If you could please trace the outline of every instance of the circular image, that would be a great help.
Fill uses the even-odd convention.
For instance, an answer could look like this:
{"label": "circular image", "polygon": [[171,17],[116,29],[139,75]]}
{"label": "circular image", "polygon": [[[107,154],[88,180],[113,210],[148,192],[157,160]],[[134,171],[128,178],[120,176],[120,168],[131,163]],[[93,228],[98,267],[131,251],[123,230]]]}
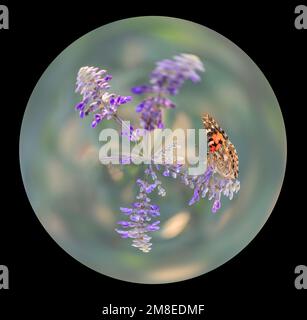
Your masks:
{"label": "circular image", "polygon": [[[105,275],[126,281],[146,284],[176,282],[202,275],[222,265],[241,251],[258,233],[271,213],[281,190],[286,164],[286,135],[281,111],[273,91],[265,77],[253,61],[239,48],[225,37],[205,27],[188,21],[166,17],[138,17],[115,22],[97,29],[80,38],[63,51],[48,67],[38,82],[29,100],[23,119],[20,140],[20,158],[22,177],[29,200],[38,219],[56,243],[79,262]],[[179,133],[174,140],[162,136],[168,130],[172,134]]]}

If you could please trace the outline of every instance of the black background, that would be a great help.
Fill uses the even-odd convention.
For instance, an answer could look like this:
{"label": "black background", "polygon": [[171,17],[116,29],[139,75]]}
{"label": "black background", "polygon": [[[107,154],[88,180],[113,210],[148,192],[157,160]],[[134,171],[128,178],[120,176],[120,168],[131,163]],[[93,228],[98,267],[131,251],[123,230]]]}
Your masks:
{"label": "black background", "polygon": [[[101,319],[101,306],[110,304],[143,306],[147,304],[206,304],[206,319],[236,318],[241,319],[255,316],[260,318],[277,317],[288,314],[292,319],[302,318],[306,311],[306,291],[294,289],[295,265],[307,264],[305,209],[305,178],[306,156],[302,153],[306,147],[306,118],[303,113],[307,105],[306,87],[307,51],[307,30],[296,30],[294,26],[294,7],[299,4],[307,5],[306,1],[260,2],[217,1],[213,4],[207,1],[174,3],[142,2],[129,2],[124,6],[117,1],[109,3],[105,1],[88,1],[81,4],[55,1],[35,4],[2,1],[10,10],[10,30],[0,30],[0,48],[1,168],[0,264],[7,265],[10,271],[10,290],[0,290],[0,320],[27,317],[43,319],[50,315],[55,319]],[[234,42],[250,56],[267,77],[280,103],[287,131],[288,155],[286,176],[280,197],[270,218],[258,235],[243,251],[227,263],[203,276],[187,281],[165,285],[138,285],[111,279],[87,268],[64,252],[45,231],[34,214],[26,196],[20,175],[18,150],[20,126],[28,99],[40,76],[57,55],[74,41],[86,33],[104,24],[124,18],[143,15],[160,15],[184,18],[204,25],[222,34]],[[177,316],[178,319],[188,319],[193,317]]]}

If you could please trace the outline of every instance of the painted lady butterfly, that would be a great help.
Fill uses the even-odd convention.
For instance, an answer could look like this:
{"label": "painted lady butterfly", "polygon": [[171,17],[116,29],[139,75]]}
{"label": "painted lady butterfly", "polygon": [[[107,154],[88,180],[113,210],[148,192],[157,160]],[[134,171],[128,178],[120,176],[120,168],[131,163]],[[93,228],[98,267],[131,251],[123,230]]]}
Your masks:
{"label": "painted lady butterfly", "polygon": [[237,152],[233,144],[232,144],[224,130],[219,126],[215,119],[208,114],[204,114],[202,120],[207,133],[208,147],[208,153],[207,155],[208,165],[213,165],[219,174],[226,178],[234,179],[238,178],[239,170],[239,161]]}

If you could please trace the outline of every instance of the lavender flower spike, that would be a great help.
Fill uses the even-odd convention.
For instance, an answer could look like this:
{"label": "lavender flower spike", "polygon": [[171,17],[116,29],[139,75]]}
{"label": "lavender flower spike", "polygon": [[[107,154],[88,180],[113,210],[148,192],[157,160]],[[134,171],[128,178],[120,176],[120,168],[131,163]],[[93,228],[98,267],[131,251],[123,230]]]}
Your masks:
{"label": "lavender flower spike", "polygon": [[[194,193],[192,198],[189,203],[190,206],[201,199],[199,198],[204,198],[207,196],[209,200],[213,200],[212,212],[215,213],[221,208],[221,196],[222,194],[232,200],[233,194],[238,192],[240,188],[240,182],[236,179],[226,178],[222,176],[217,172],[216,172],[212,166],[208,166],[204,174],[196,177],[193,182]],[[188,176],[184,177],[188,180]]]}
{"label": "lavender flower spike", "polygon": [[132,92],[135,94],[152,93],[163,93],[167,94],[174,95],[178,94],[179,90],[185,81],[189,79],[194,82],[197,82],[201,80],[200,76],[196,73],[199,71],[204,73],[205,69],[200,59],[196,55],[188,54],[181,54],[173,57],[173,59],[165,59],[156,63],[156,68],[152,71],[149,85],[143,85],[132,88]]}
{"label": "lavender flower spike", "polygon": [[193,195],[189,202],[189,206],[193,205],[201,199],[207,197],[209,201],[213,201],[213,204],[211,210],[214,214],[222,207],[221,196],[223,195],[231,200],[235,194],[240,190],[240,181],[236,179],[228,178],[223,176],[215,169],[214,165],[209,165],[204,174],[196,176],[188,174],[188,170],[183,166],[179,164],[171,164],[173,165],[166,164],[163,169],[162,174],[167,177],[171,177],[175,179],[178,177],[182,183],[194,190]]}
{"label": "lavender flower spike", "polygon": [[76,85],[76,92],[79,92],[83,97],[82,101],[78,103],[74,108],[79,111],[81,119],[93,112],[94,116],[91,126],[94,128],[104,119],[110,119],[116,115],[118,107],[123,104],[130,102],[132,98],[129,96],[121,96],[107,91],[110,87],[109,82],[112,78],[112,76],[107,74],[106,70],[102,70],[96,67],[90,67],[86,66],[81,68],[78,73]]}
{"label": "lavender flower spike", "polygon": [[137,106],[136,111],[140,113],[141,122],[141,126],[147,130],[152,130],[156,128],[163,128],[162,113],[162,108],[174,108],[175,104],[170,99],[165,96],[170,95],[176,95],[186,80],[190,80],[194,82],[200,81],[200,77],[197,72],[200,71],[205,71],[203,64],[197,56],[190,54],[179,54],[181,55],[174,56],[173,59],[166,59],[156,63],[156,67],[151,74],[150,79],[150,84],[138,86],[131,89],[134,94],[150,94],[150,96],[144,100]]}
{"label": "lavender flower spike", "polygon": [[150,242],[151,238],[147,233],[152,232],[159,230],[159,220],[152,222],[152,218],[153,219],[160,215],[160,208],[156,205],[150,204],[150,199],[148,195],[156,188],[157,184],[149,184],[148,182],[141,179],[137,179],[137,184],[139,188],[139,192],[136,198],[138,200],[132,204],[131,208],[121,208],[122,212],[129,217],[129,221],[118,221],[118,223],[122,229],[115,229],[118,234],[123,238],[132,238],[132,246],[133,246],[146,253],[151,250],[152,243]]}
{"label": "lavender flower spike", "polygon": [[157,62],[156,68],[154,70],[151,75],[150,83],[154,92],[161,92],[172,95],[176,95],[183,84],[188,79],[194,82],[197,82],[201,80],[200,76],[197,73],[197,71],[205,71],[204,67],[201,61],[197,56],[190,54],[181,54],[176,56],[171,60],[167,59]]}

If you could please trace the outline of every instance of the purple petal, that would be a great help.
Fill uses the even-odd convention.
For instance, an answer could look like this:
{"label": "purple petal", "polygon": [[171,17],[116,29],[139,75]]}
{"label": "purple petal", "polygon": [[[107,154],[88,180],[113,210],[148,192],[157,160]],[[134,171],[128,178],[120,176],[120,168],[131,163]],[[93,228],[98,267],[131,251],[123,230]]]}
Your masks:
{"label": "purple petal", "polygon": [[144,101],[143,103],[142,101],[136,108],[136,112],[140,112],[144,109],[145,105]]}
{"label": "purple petal", "polygon": [[118,224],[125,228],[130,227],[134,227],[135,225],[134,223],[127,221],[118,221],[117,224]]}
{"label": "purple petal", "polygon": [[213,173],[213,169],[210,165],[209,168],[208,166],[204,174],[205,179],[204,177],[204,182],[208,182],[210,179]]}
{"label": "purple petal", "polygon": [[115,229],[116,232],[123,238],[129,238],[129,231],[119,230],[121,229]]}
{"label": "purple petal", "polygon": [[95,116],[94,116],[96,121],[99,122],[102,120],[102,115],[100,114],[95,114]]}
{"label": "purple petal", "polygon": [[163,172],[163,176],[167,176],[166,177],[170,176],[170,171],[168,169]]}
{"label": "purple petal", "polygon": [[161,102],[164,107],[167,108],[175,108],[176,106],[170,99],[164,98]]}
{"label": "purple petal", "polygon": [[147,210],[143,209],[136,209],[136,212],[140,215],[146,214],[147,212]]}
{"label": "purple petal", "polygon": [[104,81],[110,81],[112,79],[112,75],[107,75],[104,77]]}
{"label": "purple petal", "polygon": [[85,103],[83,102],[78,102],[80,103],[76,104],[75,109],[78,110],[83,110],[85,107]]}
{"label": "purple petal", "polygon": [[195,202],[199,201],[200,198],[199,193],[199,188],[196,187],[194,191],[193,197],[192,198],[189,202],[189,204],[190,206],[194,204]]}
{"label": "purple petal", "polygon": [[139,208],[142,207],[142,203],[138,202],[134,202],[136,203],[133,203],[133,205],[135,208]]}
{"label": "purple petal", "polygon": [[212,207],[212,212],[215,213],[221,208],[221,204],[220,200],[215,200]]}
{"label": "purple petal", "polygon": [[144,85],[140,86],[138,86],[131,88],[131,92],[135,94],[141,94],[145,93],[148,89],[148,86]]}
{"label": "purple petal", "polygon": [[131,208],[120,207],[120,211],[125,214],[131,214],[133,211],[133,209]]}
{"label": "purple petal", "polygon": [[150,208],[153,210],[160,210],[160,207],[157,205],[150,205]]}
{"label": "purple petal", "polygon": [[129,102],[133,99],[132,98],[131,96],[125,96],[127,97],[122,97],[121,102],[121,104],[124,104]]}
{"label": "purple petal", "polygon": [[159,230],[161,228],[157,225],[160,224],[160,221],[157,221],[153,223],[148,225],[146,228],[147,231],[151,231],[150,232]]}
{"label": "purple petal", "polygon": [[140,186],[145,188],[145,182],[141,179],[137,179],[136,183]]}
{"label": "purple petal", "polygon": [[118,105],[121,104],[122,98],[123,97],[119,96],[116,98],[115,99],[114,105]]}
{"label": "purple petal", "polygon": [[196,72],[192,72],[189,78],[190,78],[191,81],[195,83],[200,81],[201,79],[201,78]]}
{"label": "purple petal", "polygon": [[149,186],[145,188],[145,192],[147,193],[151,193],[156,187],[156,184],[153,184],[149,185]]}
{"label": "purple petal", "polygon": [[130,216],[131,221],[135,222],[139,222],[141,220],[141,216],[139,214],[135,214]]}
{"label": "purple petal", "polygon": [[148,214],[149,213],[152,217],[156,217],[161,215],[160,214],[159,210],[149,210]]}
{"label": "purple petal", "polygon": [[169,94],[172,95],[176,95],[178,93],[178,89],[176,88],[168,88]]}

